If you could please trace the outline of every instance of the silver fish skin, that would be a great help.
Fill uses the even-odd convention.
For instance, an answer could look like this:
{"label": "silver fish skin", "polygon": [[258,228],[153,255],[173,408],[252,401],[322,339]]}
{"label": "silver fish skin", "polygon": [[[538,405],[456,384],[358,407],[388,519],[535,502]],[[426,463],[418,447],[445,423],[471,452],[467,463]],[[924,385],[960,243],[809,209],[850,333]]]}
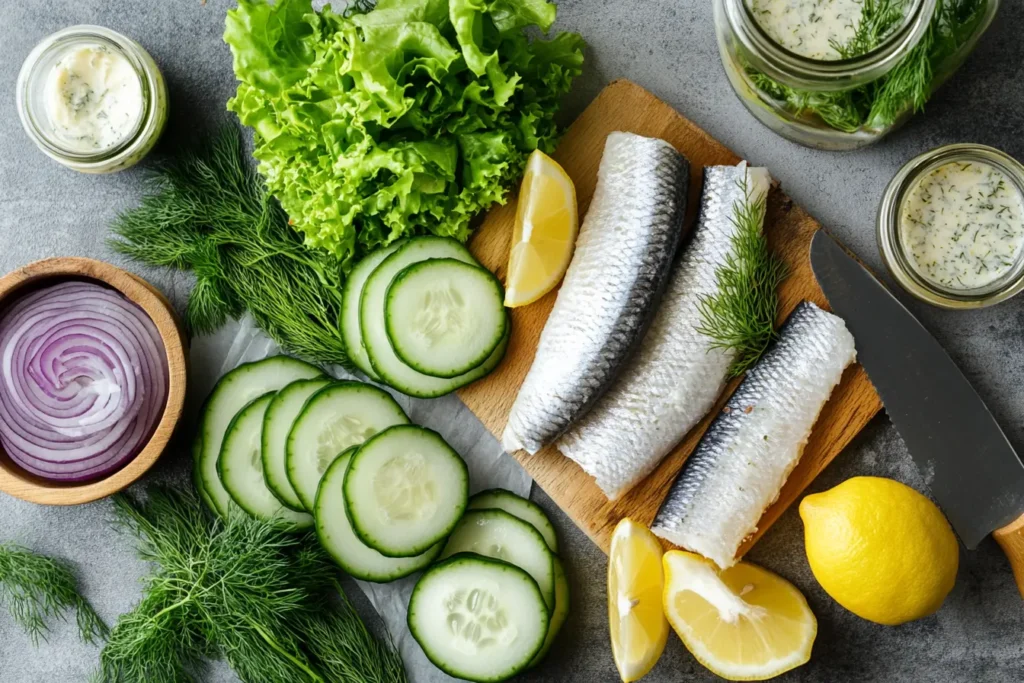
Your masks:
{"label": "silver fish skin", "polygon": [[766,168],[749,168],[743,162],[737,166],[706,167],[699,217],[692,240],[684,249],[656,314],[639,348],[612,387],[583,418],[558,441],[558,449],[593,477],[606,496],[613,500],[648,475],[714,406],[723,389],[736,352],[713,347],[711,339],[697,331],[701,321],[699,306],[701,299],[717,292],[717,270],[735,250],[733,239],[738,231],[735,206],[760,199],[768,191],[771,180]]}
{"label": "silver fish skin", "polygon": [[686,462],[656,516],[652,529],[655,534],[712,560],[723,569],[735,564],[735,553],[745,538],[757,530],[757,524],[765,509],[776,500],[788,476],[800,458],[819,413],[840,380],[845,368],[856,360],[854,340],[841,319],[805,301],[794,310],[781,330],[779,339],[747,375]]}
{"label": "silver fish skin", "polygon": [[525,450],[532,454],[553,441],[588,410],[613,381],[644,334],[669,277],[682,235],[689,178],[689,162],[666,141],[615,131],[608,136],[599,169],[595,193],[579,233],[573,257],[539,341],[534,360],[514,403],[502,438],[505,451]]}

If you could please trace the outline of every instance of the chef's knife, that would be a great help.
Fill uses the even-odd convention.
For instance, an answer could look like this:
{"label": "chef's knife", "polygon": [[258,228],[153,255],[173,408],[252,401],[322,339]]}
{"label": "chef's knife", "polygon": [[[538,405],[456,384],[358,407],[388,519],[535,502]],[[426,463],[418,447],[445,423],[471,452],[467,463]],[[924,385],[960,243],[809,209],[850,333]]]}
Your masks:
{"label": "chef's knife", "polygon": [[818,231],[811,242],[810,257],[813,272],[833,311],[845,321],[856,342],[857,356],[878,392],[890,418],[928,482],[932,492],[966,548],[972,549],[991,532],[1010,560],[1019,590],[1024,597],[1024,466],[986,405],[939,343],[881,283],[824,231]]}

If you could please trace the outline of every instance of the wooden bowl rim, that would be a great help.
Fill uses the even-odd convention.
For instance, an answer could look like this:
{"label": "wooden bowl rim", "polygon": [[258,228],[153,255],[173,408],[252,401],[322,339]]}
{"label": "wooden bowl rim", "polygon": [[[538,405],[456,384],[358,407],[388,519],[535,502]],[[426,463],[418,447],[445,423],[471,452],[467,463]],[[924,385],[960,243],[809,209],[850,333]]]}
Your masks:
{"label": "wooden bowl rim", "polygon": [[5,454],[0,462],[0,491],[29,502],[52,505],[76,505],[101,499],[126,488],[152,467],[163,452],[183,412],[187,377],[186,340],[169,301],[148,282],[111,264],[85,257],[56,257],[37,261],[19,268],[0,278],[0,308],[16,291],[49,279],[74,278],[91,279],[110,286],[141,307],[154,323],[163,342],[168,368],[168,390],[163,413],[146,445],[129,463],[102,479],[81,484],[64,484],[49,482],[22,469]]}

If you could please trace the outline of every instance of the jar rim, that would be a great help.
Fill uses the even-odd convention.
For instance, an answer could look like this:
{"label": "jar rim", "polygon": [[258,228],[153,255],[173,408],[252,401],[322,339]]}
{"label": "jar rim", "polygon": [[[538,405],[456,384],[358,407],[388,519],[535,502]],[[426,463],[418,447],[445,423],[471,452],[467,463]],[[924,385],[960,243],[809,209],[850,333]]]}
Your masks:
{"label": "jar rim", "polygon": [[[135,45],[134,41],[120,33],[101,26],[83,24],[67,27],[45,37],[30,51],[20,70],[17,83],[17,106],[23,127],[31,139],[51,157],[81,165],[104,164],[130,152],[139,142],[153,114],[155,92],[153,79]],[[47,74],[38,68],[47,56],[75,45],[87,43],[98,43],[112,48],[127,60],[139,81],[142,97],[142,109],[135,121],[131,132],[112,146],[95,152],[78,152],[60,145],[37,121],[29,101],[31,91]]]}
{"label": "jar rim", "polygon": [[909,51],[919,43],[927,31],[935,12],[936,0],[908,0],[908,9],[900,26],[889,34],[877,47],[863,54],[844,59],[828,60],[814,59],[791,51],[774,40],[760,24],[746,0],[725,0],[726,16],[731,24],[733,32],[744,47],[755,68],[773,79],[796,89],[814,91],[833,91],[857,87],[878,79],[895,67]]}
{"label": "jar rim", "polygon": [[1018,254],[1013,268],[1001,277],[984,286],[967,290],[956,290],[942,287],[921,276],[910,262],[900,238],[902,209],[905,201],[921,179],[941,166],[958,161],[969,161],[991,165],[1005,174],[1024,201],[1024,164],[997,148],[974,143],[957,143],[942,146],[916,156],[901,167],[886,187],[879,205],[877,220],[877,239],[882,260],[892,275],[907,292],[919,299],[936,306],[949,309],[968,309],[986,307],[1007,300],[1024,290],[1024,249]]}

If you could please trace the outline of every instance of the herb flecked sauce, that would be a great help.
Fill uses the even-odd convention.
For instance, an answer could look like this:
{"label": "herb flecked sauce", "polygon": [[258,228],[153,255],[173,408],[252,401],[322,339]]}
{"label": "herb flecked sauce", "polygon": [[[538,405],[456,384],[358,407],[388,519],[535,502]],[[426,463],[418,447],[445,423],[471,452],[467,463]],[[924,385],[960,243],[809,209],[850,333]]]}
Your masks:
{"label": "herb flecked sauce", "polygon": [[836,60],[842,57],[833,45],[845,45],[855,36],[862,17],[863,0],[746,0],[759,25],[778,44],[790,51],[805,57],[818,60]]}
{"label": "herb flecked sauce", "polygon": [[78,45],[61,56],[49,73],[46,84],[46,112],[56,141],[70,151],[83,154],[99,152],[112,148],[133,133],[144,109],[143,94],[139,75],[125,56],[103,45]]}
{"label": "herb flecked sauce", "polygon": [[980,162],[950,162],[937,168],[924,177],[911,189],[901,208],[900,237],[904,252],[918,274],[935,284],[953,290],[974,290],[991,284],[1013,269],[1024,245],[1024,199],[1016,185],[999,168]]}

